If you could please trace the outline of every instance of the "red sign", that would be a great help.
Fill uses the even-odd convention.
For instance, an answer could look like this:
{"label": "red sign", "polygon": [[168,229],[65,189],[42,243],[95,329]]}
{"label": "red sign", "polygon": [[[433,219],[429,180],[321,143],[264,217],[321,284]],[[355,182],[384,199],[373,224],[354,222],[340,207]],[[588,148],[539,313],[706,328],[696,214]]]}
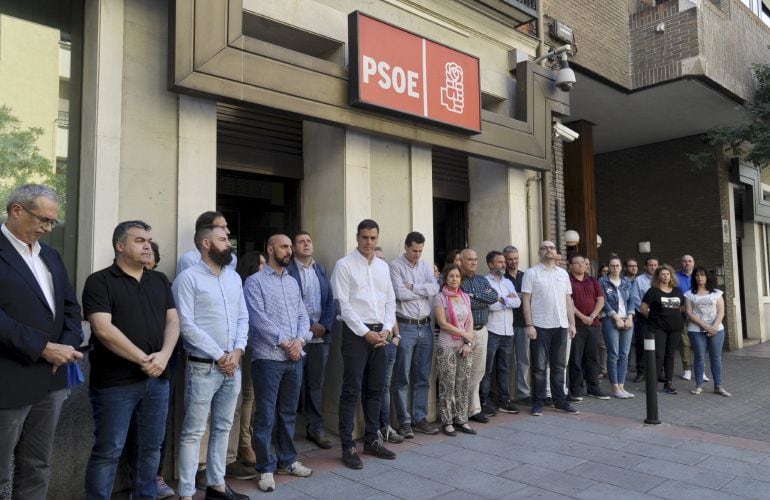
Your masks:
{"label": "red sign", "polygon": [[349,15],[350,69],[350,100],[351,104],[406,114],[469,132],[481,133],[479,66],[478,58],[437,43],[355,11]]}

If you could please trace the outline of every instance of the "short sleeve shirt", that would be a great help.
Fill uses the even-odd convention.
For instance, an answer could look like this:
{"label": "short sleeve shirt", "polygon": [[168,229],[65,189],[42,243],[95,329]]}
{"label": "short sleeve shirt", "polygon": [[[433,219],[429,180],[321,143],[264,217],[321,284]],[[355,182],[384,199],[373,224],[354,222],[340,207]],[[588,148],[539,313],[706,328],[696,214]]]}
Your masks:
{"label": "short sleeve shirt", "polygon": [[650,326],[668,333],[679,332],[683,331],[684,323],[681,311],[681,307],[684,303],[684,298],[681,291],[678,287],[674,287],[671,292],[665,292],[652,286],[644,295],[642,302],[648,304],[649,310],[649,314],[648,319]]}
{"label": "short sleeve shirt", "polygon": [[525,271],[522,283],[522,292],[531,294],[531,309],[533,325],[540,328],[566,328],[570,325],[567,315],[566,301],[567,295],[571,295],[572,291],[568,273],[564,270],[555,266],[549,269],[541,263]]}
{"label": "short sleeve shirt", "polygon": [[[604,297],[602,289],[598,280],[586,274],[582,281],[575,278],[574,276],[570,275],[570,281],[575,309],[586,316],[590,316],[596,306],[596,302],[599,297]],[[598,314],[591,326],[599,326],[600,322]]]}
{"label": "short sleeve shirt", "polygon": [[[112,315],[112,324],[120,330],[131,342],[147,354],[161,351],[164,342],[167,309],[176,309],[169,281],[163,273],[145,269],[140,281],[137,281],[114,264],[109,267],[91,274],[86,281],[83,292],[83,300],[84,318],[94,313],[108,313]],[[148,378],[139,365],[112,352],[95,335],[91,335],[90,343],[95,347],[89,357],[91,365],[90,386],[95,389],[132,384],[143,381]],[[168,377],[165,371],[162,377]]]}
{"label": "short sleeve shirt", "polygon": [[[699,317],[704,322],[710,325],[716,320],[717,314],[717,303],[723,292],[717,289],[705,295],[697,295],[691,291],[685,292],[685,298],[691,302],[693,313]],[[688,331],[701,331],[700,326],[690,321],[688,324]],[[716,326],[716,331],[723,330],[722,322]]]}

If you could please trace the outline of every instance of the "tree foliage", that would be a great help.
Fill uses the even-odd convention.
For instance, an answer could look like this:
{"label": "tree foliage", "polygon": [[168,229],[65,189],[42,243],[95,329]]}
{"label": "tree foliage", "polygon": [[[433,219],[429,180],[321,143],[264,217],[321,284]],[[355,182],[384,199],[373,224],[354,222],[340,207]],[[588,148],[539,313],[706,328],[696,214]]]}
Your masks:
{"label": "tree foliage", "polygon": [[[742,105],[747,119],[740,125],[733,127],[719,127],[712,129],[706,134],[706,138],[709,143],[724,148],[731,154],[753,164],[758,170],[770,166],[770,64],[753,64],[752,69],[757,85],[754,102]],[[690,155],[696,161],[701,161],[700,155]]]}
{"label": "tree foliage", "polygon": [[44,132],[43,128],[35,127],[23,128],[20,120],[13,113],[11,108],[5,105],[0,105],[0,199],[3,203],[12,189],[18,185],[31,182],[41,183],[55,188],[59,187],[56,172],[50,160],[41,155],[37,146],[37,141]]}

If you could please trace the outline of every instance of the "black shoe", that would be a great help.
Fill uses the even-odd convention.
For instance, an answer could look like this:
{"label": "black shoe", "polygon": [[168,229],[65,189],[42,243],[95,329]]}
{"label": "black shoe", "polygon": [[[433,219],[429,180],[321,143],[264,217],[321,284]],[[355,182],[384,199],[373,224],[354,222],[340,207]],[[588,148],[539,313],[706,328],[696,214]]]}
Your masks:
{"label": "black shoe", "polygon": [[554,400],[551,398],[553,397],[547,397],[545,401],[545,405],[548,406],[553,406],[554,404]]}
{"label": "black shoe", "polygon": [[342,452],[342,458],[343,464],[349,468],[354,469],[363,469],[363,463],[357,452],[355,446],[350,448]]}
{"label": "black shoe", "polygon": [[567,401],[571,403],[577,403],[582,402],[584,398],[581,396],[574,395],[570,394],[567,398]]}
{"label": "black shoe", "polygon": [[516,403],[527,406],[532,406],[533,402],[533,400],[531,396],[526,396],[526,397],[516,400]]}
{"label": "black shoe", "polygon": [[575,415],[579,414],[579,411],[568,403],[567,401],[562,401],[555,406],[556,409],[563,411],[569,414]]}
{"label": "black shoe", "polygon": [[471,435],[476,435],[477,431],[470,427],[468,423],[463,424],[456,427],[460,432]]}
{"label": "black shoe", "polygon": [[603,400],[609,400],[610,396],[607,394],[599,390],[595,391],[587,392],[588,396],[598,399]]}
{"label": "black shoe", "polygon": [[378,458],[392,460],[396,459],[396,454],[384,447],[380,439],[375,439],[368,443],[365,443],[364,448],[364,453],[370,455],[376,456]]}
{"label": "black shoe", "polygon": [[308,441],[313,442],[317,446],[322,449],[328,449],[332,448],[332,444],[330,440],[323,434],[319,433],[314,433],[308,432],[306,436]]}
{"label": "black shoe", "polygon": [[497,411],[491,404],[487,404],[482,406],[481,414],[482,414],[486,417],[492,417],[496,415]]}
{"label": "black shoe", "polygon": [[636,377],[633,379],[633,383],[640,383],[645,381],[645,375],[641,373],[638,373]]}
{"label": "black shoe", "polygon": [[398,433],[403,437],[406,439],[410,439],[414,438],[414,433],[410,424],[406,423],[408,424],[403,424],[399,426]]}
{"label": "black shoe", "polygon": [[441,426],[441,432],[447,436],[452,437],[458,436],[457,435],[457,433],[453,424],[446,424]]}
{"label": "black shoe", "polygon": [[225,477],[241,480],[246,480],[255,479],[257,475],[255,468],[246,465],[236,460],[226,466]]}
{"label": "black shoe", "polygon": [[482,423],[484,424],[489,423],[489,418],[485,416],[481,413],[477,413],[477,414],[470,416],[469,419],[475,422]]}
{"label": "black shoe", "polygon": [[196,483],[196,489],[203,490],[207,489],[207,482],[206,469],[202,469],[196,473],[195,481]]}
{"label": "black shoe", "polygon": [[509,401],[506,402],[500,405],[498,409],[501,412],[513,414],[518,414],[519,410],[514,403],[509,400]]}
{"label": "black shoe", "polygon": [[249,500],[250,496],[242,494],[233,491],[229,485],[225,485],[225,491],[221,492],[217,490],[212,487],[207,487],[205,491],[205,500]]}
{"label": "black shoe", "polygon": [[439,431],[428,423],[425,419],[421,421],[413,424],[412,427],[415,431],[425,434],[430,435],[436,435]]}

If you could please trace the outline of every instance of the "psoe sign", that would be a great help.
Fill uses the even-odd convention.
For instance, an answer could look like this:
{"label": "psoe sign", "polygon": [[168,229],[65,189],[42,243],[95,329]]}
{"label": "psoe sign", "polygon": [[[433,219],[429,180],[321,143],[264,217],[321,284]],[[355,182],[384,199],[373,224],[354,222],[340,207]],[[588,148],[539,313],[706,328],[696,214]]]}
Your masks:
{"label": "psoe sign", "polygon": [[355,11],[349,15],[350,73],[349,93],[351,104],[408,115],[470,133],[481,133],[479,62],[477,58]]}

